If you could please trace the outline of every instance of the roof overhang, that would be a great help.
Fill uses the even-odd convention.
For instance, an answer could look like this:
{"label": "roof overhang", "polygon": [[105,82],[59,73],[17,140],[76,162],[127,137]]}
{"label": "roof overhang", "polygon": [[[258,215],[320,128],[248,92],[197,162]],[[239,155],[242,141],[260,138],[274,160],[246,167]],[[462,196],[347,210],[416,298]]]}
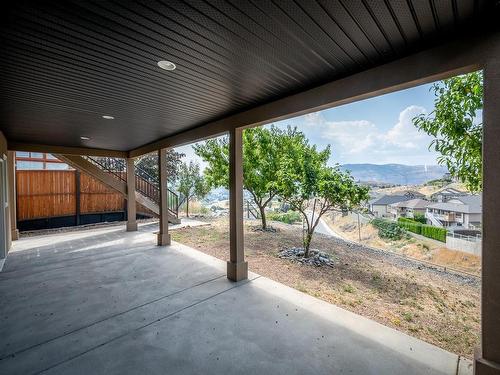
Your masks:
{"label": "roof overhang", "polygon": [[[136,156],[165,147],[173,147],[222,134],[234,128],[260,125],[406,88],[482,68],[491,57],[500,54],[496,8],[488,8],[489,3],[470,0],[438,5],[436,1],[356,2],[298,0],[277,4],[273,2],[159,2],[152,6],[146,2],[49,2],[23,1],[2,5],[2,58],[0,69],[0,129],[7,138],[11,149],[28,147],[49,150],[60,147],[69,152],[95,153]],[[156,63],[167,58],[178,65],[175,71],[163,71]]]}

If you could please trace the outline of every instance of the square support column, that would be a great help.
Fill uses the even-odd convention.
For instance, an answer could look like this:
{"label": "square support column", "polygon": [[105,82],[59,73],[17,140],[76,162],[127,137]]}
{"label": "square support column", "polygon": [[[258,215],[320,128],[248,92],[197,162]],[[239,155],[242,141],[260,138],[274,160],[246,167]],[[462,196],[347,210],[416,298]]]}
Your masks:
{"label": "square support column", "polygon": [[126,231],[137,231],[136,210],[136,201],[135,194],[136,190],[135,185],[135,167],[133,158],[127,158],[127,216],[127,220]]}
{"label": "square support column", "polygon": [[7,169],[8,167],[8,179],[9,187],[8,185],[9,202],[9,206],[11,233],[11,240],[13,241],[19,239],[19,231],[17,228],[17,206],[16,201],[17,197],[16,186],[16,172],[15,155],[15,151],[9,151],[8,154]]}
{"label": "square support column", "polygon": [[242,129],[235,129],[230,131],[229,136],[229,219],[230,241],[230,259],[227,263],[227,278],[233,281],[240,281],[248,278],[248,265],[244,258],[244,240],[243,217],[243,161],[242,138]]}
{"label": "square support column", "polygon": [[474,366],[474,374],[479,375],[500,375],[500,240],[500,227],[498,219],[498,213],[500,209],[500,175],[499,171],[500,159],[500,56],[488,62],[484,68],[483,145],[483,213],[482,224],[483,230],[481,308],[481,348],[477,351]]}
{"label": "square support column", "polygon": [[168,178],[167,171],[167,149],[162,149],[158,151],[159,174],[159,189],[160,193],[159,212],[160,219],[159,226],[159,230],[157,242],[158,246],[163,246],[171,244],[171,237],[168,231],[168,189],[167,182]]}

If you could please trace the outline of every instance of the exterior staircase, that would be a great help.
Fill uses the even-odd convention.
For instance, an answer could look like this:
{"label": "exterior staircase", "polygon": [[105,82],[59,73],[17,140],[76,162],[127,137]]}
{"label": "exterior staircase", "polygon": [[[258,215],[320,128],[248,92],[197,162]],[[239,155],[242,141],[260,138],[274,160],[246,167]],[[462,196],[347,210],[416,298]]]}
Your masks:
{"label": "exterior staircase", "polygon": [[244,213],[246,212],[247,219],[252,219],[250,218],[256,219],[260,219],[260,213],[258,208],[253,202],[249,200],[245,200],[244,202],[244,206],[243,207]]}
{"label": "exterior staircase", "polygon": [[426,212],[425,215],[426,218],[431,221],[432,225],[439,227],[443,227],[443,226],[442,222],[435,217],[432,213],[428,212]]}
{"label": "exterior staircase", "polygon": [[[107,186],[119,192],[127,199],[127,190],[126,181],[127,177],[126,164],[123,159],[115,158],[92,157],[86,156],[56,154],[55,157],[73,167],[95,178]],[[148,174],[146,171],[136,167],[135,181],[136,189],[135,195],[137,203],[151,211],[159,216],[159,197],[160,195],[158,179]],[[178,195],[169,189],[168,190],[167,198],[168,202],[168,221],[173,224],[177,224],[181,221],[178,216]]]}

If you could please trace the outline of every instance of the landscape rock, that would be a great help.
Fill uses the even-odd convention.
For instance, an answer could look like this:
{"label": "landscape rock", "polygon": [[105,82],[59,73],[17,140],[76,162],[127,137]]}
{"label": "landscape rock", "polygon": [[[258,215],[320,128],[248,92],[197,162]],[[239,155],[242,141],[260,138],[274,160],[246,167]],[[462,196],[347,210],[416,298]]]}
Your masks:
{"label": "landscape rock", "polygon": [[279,252],[278,256],[283,259],[288,259],[303,264],[315,266],[319,267],[324,266],[334,267],[335,263],[330,254],[318,250],[310,249],[308,258],[304,258],[305,252],[303,248],[291,248],[289,249],[285,249]]}

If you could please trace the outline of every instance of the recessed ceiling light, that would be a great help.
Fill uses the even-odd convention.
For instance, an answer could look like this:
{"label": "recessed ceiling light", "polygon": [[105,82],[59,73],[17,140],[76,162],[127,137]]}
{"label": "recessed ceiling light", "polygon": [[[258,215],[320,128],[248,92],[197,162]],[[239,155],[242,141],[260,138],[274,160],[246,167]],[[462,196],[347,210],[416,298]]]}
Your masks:
{"label": "recessed ceiling light", "polygon": [[176,69],[176,65],[172,62],[168,61],[159,61],[157,64],[159,67],[165,70],[171,71],[175,69]]}
{"label": "recessed ceiling light", "polygon": [[83,140],[90,140],[90,137],[84,136],[80,136],[80,139]]}
{"label": "recessed ceiling light", "polygon": [[114,117],[109,115],[103,115],[102,117],[103,119],[112,120],[114,119]]}

